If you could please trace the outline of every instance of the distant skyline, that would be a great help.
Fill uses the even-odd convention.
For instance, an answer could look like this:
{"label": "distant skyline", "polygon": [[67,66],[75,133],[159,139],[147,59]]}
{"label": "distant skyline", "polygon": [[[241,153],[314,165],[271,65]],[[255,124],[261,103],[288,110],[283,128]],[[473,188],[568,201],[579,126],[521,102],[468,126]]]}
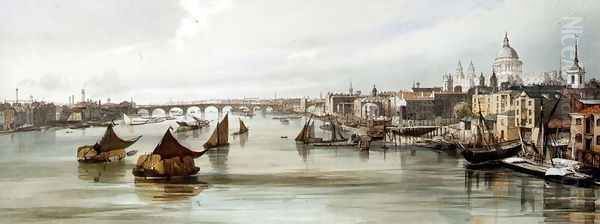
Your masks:
{"label": "distant skyline", "polygon": [[369,92],[374,83],[379,90],[397,90],[410,88],[415,80],[425,86],[442,86],[442,74],[454,71],[459,59],[466,65],[472,60],[477,72],[488,74],[506,32],[524,64],[524,75],[558,69],[561,49],[561,30],[565,17],[582,18],[582,33],[580,37],[580,55],[587,71],[587,79],[600,77],[600,66],[596,61],[600,59],[600,2],[592,0],[480,1],[441,1],[283,0],[214,0],[194,1],[190,0],[170,1],[112,0],[99,1],[61,0],[38,1],[25,0],[0,1],[0,99],[14,99],[15,88],[20,88],[21,99],[29,99],[30,95],[42,100],[66,103],[71,94],[78,99],[83,88],[90,99],[105,101],[109,97],[115,102],[133,98],[140,103],[160,103],[170,101],[251,97],[272,98],[276,92],[279,97],[318,96],[329,91],[346,91],[351,81],[355,90]]}

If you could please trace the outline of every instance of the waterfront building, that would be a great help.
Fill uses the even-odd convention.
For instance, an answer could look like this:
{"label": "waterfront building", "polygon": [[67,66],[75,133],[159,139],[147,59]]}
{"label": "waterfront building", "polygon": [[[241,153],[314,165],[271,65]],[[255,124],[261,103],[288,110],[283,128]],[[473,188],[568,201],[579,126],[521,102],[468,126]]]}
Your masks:
{"label": "waterfront building", "polygon": [[465,102],[467,95],[466,93],[458,92],[434,92],[433,95],[433,113],[435,117],[448,118],[456,118],[456,114],[455,107],[460,103]]}
{"label": "waterfront building", "polygon": [[494,93],[486,94],[475,94],[472,98],[472,110],[474,114],[478,114],[480,110],[484,116],[489,115],[494,115],[501,114],[505,113],[509,111],[514,111],[513,102],[520,92],[516,91],[507,90]]}
{"label": "waterfront building", "polygon": [[496,126],[495,135],[498,140],[503,141],[509,141],[519,139],[519,135],[518,131],[519,131],[515,121],[516,120],[515,111],[511,110],[496,115]]}
{"label": "waterfront building", "polygon": [[347,93],[328,93],[327,98],[325,102],[325,113],[332,114],[345,117],[350,116],[354,114],[354,100],[361,98],[359,91],[355,92],[351,83]]}
{"label": "waterfront building", "polygon": [[578,161],[583,162],[585,165],[596,168],[600,168],[600,100],[578,100],[577,105],[577,111],[569,114],[571,119],[570,128],[570,143],[569,148],[571,157]]}

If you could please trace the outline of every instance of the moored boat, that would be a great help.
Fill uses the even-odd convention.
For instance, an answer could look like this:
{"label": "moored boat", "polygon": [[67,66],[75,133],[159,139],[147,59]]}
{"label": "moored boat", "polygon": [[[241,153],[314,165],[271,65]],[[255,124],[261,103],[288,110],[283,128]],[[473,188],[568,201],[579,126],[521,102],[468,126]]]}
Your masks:
{"label": "moored boat", "polygon": [[147,179],[165,179],[183,177],[187,177],[195,175],[199,172],[200,168],[195,166],[194,159],[200,157],[208,151],[194,151],[182,145],[172,134],[170,127],[164,135],[161,141],[150,154],[140,156],[137,161],[136,166],[132,172],[134,176]]}
{"label": "moored boat", "polygon": [[513,156],[517,154],[521,151],[521,143],[518,141],[506,141],[508,142],[503,142],[492,145],[480,147],[471,147],[469,148],[462,146],[461,154],[464,158],[464,159],[470,163],[481,163],[491,161],[499,160]]}
{"label": "moored boat", "polygon": [[112,123],[107,128],[101,140],[93,145],[87,145],[78,147],[77,152],[77,157],[78,161],[83,162],[109,162],[124,159],[127,155],[125,149],[127,148],[139,140],[142,136],[139,136],[129,140],[124,140],[115,134]]}
{"label": "moored boat", "polygon": [[[491,164],[496,161],[517,155],[521,151],[522,147],[520,140],[497,142],[495,137],[489,130],[480,108],[479,117],[479,121],[477,125],[477,143],[472,146],[466,147],[462,144],[458,144],[461,154],[468,163],[467,166],[476,167],[481,163],[482,165]],[[484,134],[488,137],[487,138],[483,136]]]}

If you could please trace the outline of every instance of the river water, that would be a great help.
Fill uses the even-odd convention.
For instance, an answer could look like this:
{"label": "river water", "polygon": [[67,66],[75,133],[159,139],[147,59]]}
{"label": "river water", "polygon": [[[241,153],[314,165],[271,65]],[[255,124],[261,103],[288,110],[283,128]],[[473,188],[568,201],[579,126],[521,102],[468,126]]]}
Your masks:
{"label": "river water", "polygon": [[[453,155],[404,146],[385,150],[375,149],[368,153],[360,152],[352,148],[307,148],[295,144],[293,139],[303,125],[304,120],[291,120],[287,126],[261,113],[252,118],[243,118],[250,130],[247,137],[230,138],[230,146],[212,150],[195,161],[201,169],[198,180],[161,183],[137,182],[130,173],[138,155],[151,152],[169,126],[177,126],[173,121],[134,127],[118,125],[115,132],[124,137],[143,135],[141,140],[130,148],[139,151],[137,155],[120,162],[109,164],[79,164],[74,157],[77,145],[92,144],[102,135],[104,128],[90,128],[69,133],[63,129],[5,135],[0,137],[0,223],[277,223],[555,223],[572,222],[591,223],[600,222],[600,213],[596,213],[598,190],[557,185],[526,175],[502,169],[486,171],[465,171],[462,160]],[[176,135],[181,143],[199,151],[212,130],[207,129]],[[237,129],[237,117],[230,116],[230,131]],[[216,119],[217,114],[207,114],[207,119]]]}

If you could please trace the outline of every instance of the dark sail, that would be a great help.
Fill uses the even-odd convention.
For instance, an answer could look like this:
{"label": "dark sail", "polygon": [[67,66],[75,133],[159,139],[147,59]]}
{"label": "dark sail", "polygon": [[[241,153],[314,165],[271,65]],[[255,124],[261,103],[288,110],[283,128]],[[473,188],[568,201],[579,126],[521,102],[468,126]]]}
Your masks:
{"label": "dark sail", "polygon": [[206,143],[204,145],[205,148],[209,148],[221,146],[229,144],[228,141],[228,115],[226,114],[222,121],[217,123],[217,127],[215,129],[213,133]]}
{"label": "dark sail", "polygon": [[312,115],[311,115],[304,125],[302,130],[301,131],[297,136],[295,139],[295,141],[302,142],[307,142],[309,137],[308,136],[310,132],[310,123],[312,119]]}
{"label": "dark sail", "polygon": [[178,157],[182,158],[186,156],[190,156],[193,158],[199,157],[204,154],[206,150],[200,152],[196,151],[193,151],[182,145],[176,140],[172,134],[169,128],[164,135],[160,143],[156,147],[151,154],[156,154],[160,155],[162,159],[169,159],[174,157]]}
{"label": "dark sail", "polygon": [[94,149],[99,152],[105,152],[118,149],[124,149],[130,146],[140,139],[142,137],[141,136],[128,140],[124,140],[117,136],[113,129],[113,125],[111,122],[107,128],[101,140],[94,145]]}
{"label": "dark sail", "polygon": [[244,133],[248,131],[248,129],[245,125],[241,119],[239,119],[239,127],[240,125],[239,133]]}

